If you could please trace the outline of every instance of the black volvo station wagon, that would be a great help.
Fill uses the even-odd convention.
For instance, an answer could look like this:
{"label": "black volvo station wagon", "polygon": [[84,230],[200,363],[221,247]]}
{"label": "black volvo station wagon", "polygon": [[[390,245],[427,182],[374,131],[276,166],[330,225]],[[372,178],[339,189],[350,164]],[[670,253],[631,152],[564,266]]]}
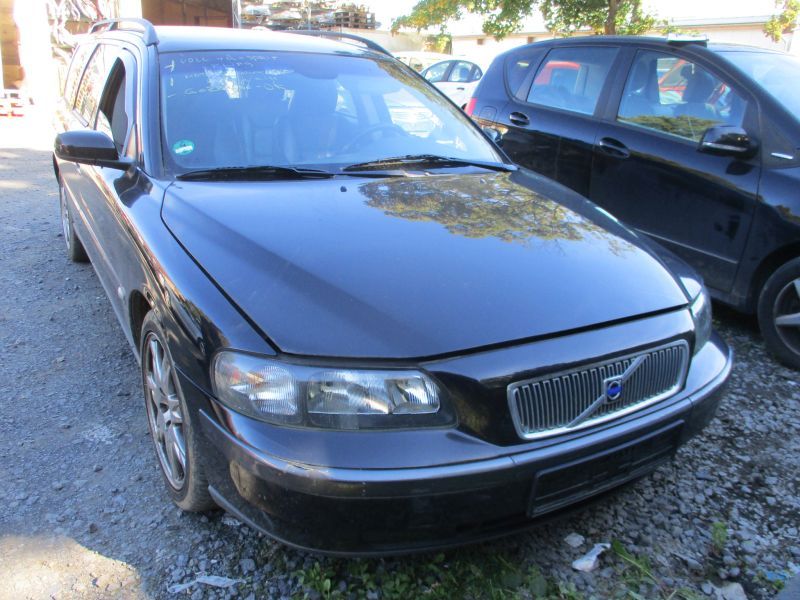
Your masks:
{"label": "black volvo station wagon", "polygon": [[441,547],[501,535],[651,471],[711,419],[731,367],[730,349],[711,329],[710,302],[699,277],[676,257],[642,239],[578,194],[510,162],[477,126],[424,79],[376,47],[293,34],[196,28],[155,28],[144,20],[100,22],[76,50],[66,83],[54,156],[67,250],[74,260],[90,259],[141,365],[146,412],[158,461],[170,496],[183,510],[200,511],[221,507],[276,539],[300,547],[342,554],[388,553]]}
{"label": "black volvo station wagon", "polygon": [[480,123],[503,132],[502,147],[516,163],[559,181],[611,212],[627,225],[663,244],[699,271],[714,298],[746,313],[756,314],[767,347],[784,363],[800,369],[800,92],[800,59],[785,53],[744,46],[708,43],[703,40],[599,36],[541,42],[517,48],[497,57],[487,71],[467,109]]}

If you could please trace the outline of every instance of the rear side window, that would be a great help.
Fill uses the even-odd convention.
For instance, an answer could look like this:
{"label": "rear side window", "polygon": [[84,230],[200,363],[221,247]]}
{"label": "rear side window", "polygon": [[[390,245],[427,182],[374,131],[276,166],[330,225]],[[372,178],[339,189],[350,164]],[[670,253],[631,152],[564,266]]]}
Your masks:
{"label": "rear side window", "polygon": [[75,97],[80,79],[86,65],[86,61],[95,46],[91,44],[84,44],[76,48],[71,61],[67,77],[65,83],[63,95],[69,107],[74,107]]}
{"label": "rear side window", "polygon": [[593,114],[611,68],[618,52],[617,48],[587,46],[578,48],[558,48],[550,51],[537,72],[527,99],[531,103],[586,114]]}
{"label": "rear side window", "polygon": [[522,52],[516,53],[508,57],[506,61],[506,81],[509,89],[512,95],[522,100],[526,97],[534,70],[538,64],[544,52],[542,49],[527,49]]}

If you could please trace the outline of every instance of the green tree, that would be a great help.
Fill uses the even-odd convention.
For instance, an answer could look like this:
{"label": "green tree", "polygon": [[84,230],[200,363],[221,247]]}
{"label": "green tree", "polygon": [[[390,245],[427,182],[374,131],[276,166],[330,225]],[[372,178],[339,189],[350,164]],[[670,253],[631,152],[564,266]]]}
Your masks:
{"label": "green tree", "polygon": [[765,34],[775,42],[781,41],[784,35],[790,34],[797,28],[798,18],[800,15],[800,0],[776,0],[776,6],[782,9],[781,13],[773,16],[770,19],[765,25],[764,30]]}
{"label": "green tree", "polygon": [[395,31],[403,27],[418,29],[439,26],[443,28],[447,22],[460,19],[467,13],[484,16],[483,31],[499,39],[519,30],[524,19],[539,9],[545,19],[548,29],[559,35],[570,35],[576,31],[587,27],[596,33],[615,34],[641,34],[658,25],[655,17],[645,12],[642,7],[642,0],[420,0],[409,14],[395,20],[392,27]]}

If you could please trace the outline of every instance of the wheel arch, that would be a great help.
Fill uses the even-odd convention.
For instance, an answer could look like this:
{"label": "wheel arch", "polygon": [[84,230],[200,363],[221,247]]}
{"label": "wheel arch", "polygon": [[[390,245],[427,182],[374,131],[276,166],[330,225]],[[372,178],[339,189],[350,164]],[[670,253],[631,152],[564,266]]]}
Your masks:
{"label": "wheel arch", "polygon": [[129,316],[132,338],[138,354],[141,344],[141,330],[145,317],[153,308],[143,293],[138,290],[134,290],[130,295],[129,306]]}
{"label": "wheel arch", "polygon": [[797,241],[778,248],[769,254],[761,261],[756,269],[752,278],[748,296],[747,307],[749,311],[754,311],[757,309],[760,293],[770,276],[779,268],[791,260],[800,256],[800,241]]}

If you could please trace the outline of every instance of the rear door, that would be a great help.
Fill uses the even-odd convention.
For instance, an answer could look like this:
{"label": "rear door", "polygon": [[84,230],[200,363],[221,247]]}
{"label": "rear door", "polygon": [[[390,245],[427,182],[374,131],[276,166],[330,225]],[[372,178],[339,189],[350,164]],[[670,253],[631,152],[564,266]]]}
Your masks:
{"label": "rear door", "polygon": [[610,103],[609,119],[603,122],[597,132],[591,183],[590,198],[626,223],[663,243],[697,269],[710,287],[723,292],[730,291],[747,238],[755,206],[761,167],[759,155],[746,159],[698,152],[700,139],[708,128],[717,125],[730,125],[744,128],[752,138],[759,139],[757,104],[744,89],[736,86],[710,64],[678,49],[641,49],[636,52],[619,98]]}
{"label": "rear door", "polygon": [[[532,54],[530,59],[523,53],[511,55],[506,77],[511,99],[499,114],[498,121],[507,128],[503,141],[503,148],[515,162],[560,182],[584,195],[589,193],[592,153],[598,125],[595,115],[608,93],[609,83],[620,53],[617,45],[580,45],[572,46],[557,46],[550,49],[532,74],[524,76],[526,63],[529,70],[538,48],[531,47]],[[518,87],[512,76],[522,80]]]}

